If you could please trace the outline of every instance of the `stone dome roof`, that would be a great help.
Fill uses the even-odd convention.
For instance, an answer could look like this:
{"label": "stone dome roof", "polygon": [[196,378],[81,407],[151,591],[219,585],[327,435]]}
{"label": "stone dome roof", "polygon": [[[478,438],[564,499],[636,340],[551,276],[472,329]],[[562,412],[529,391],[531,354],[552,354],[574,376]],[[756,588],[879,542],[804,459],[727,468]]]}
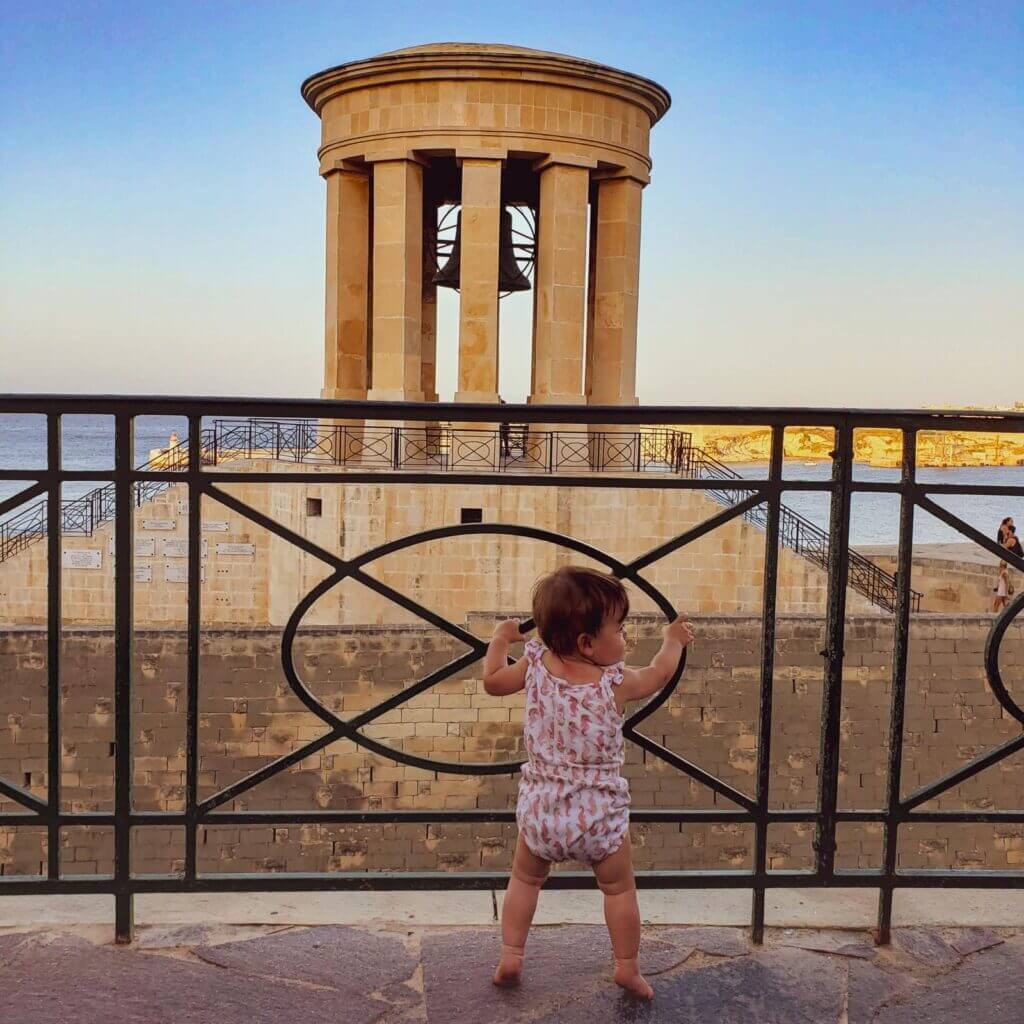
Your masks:
{"label": "stone dome roof", "polygon": [[546,51],[502,43],[474,43],[449,41],[423,44],[384,52],[371,59],[409,55],[432,54],[470,54],[491,53],[505,55],[564,57],[572,60],[579,60],[571,55],[550,51]]}

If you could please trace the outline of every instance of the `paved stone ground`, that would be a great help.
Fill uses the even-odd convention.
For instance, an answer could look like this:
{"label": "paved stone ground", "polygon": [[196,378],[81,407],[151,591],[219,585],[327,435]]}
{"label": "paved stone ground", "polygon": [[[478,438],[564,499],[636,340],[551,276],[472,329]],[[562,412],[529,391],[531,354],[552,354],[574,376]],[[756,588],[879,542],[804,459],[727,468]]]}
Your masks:
{"label": "paved stone ground", "polygon": [[488,982],[499,940],[495,928],[286,927],[181,925],[144,927],[131,948],[109,945],[109,929],[97,926],[65,930],[0,931],[0,1003],[3,1020],[18,1024],[248,1024],[301,1022],[363,1024],[407,1021],[566,1024],[645,1021],[687,1024],[1011,1024],[1024,1020],[1024,929],[899,930],[890,948],[876,949],[866,932],[791,930],[770,932],[764,948],[752,949],[740,929],[709,927],[647,928],[641,960],[657,994],[652,1004],[640,1004],[620,994],[611,983],[608,940],[602,927],[578,925],[537,928],[531,936],[526,979],[518,990],[497,990]]}

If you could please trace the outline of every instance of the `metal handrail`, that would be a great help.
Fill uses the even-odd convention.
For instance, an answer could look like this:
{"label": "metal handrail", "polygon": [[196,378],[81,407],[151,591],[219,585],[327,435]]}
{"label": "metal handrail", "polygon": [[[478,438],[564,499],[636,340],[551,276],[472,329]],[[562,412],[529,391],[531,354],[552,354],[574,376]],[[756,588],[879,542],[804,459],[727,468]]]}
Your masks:
{"label": "metal handrail", "polygon": [[[779,532],[781,544],[823,568],[828,569],[829,541],[827,532],[785,504],[780,506]],[[872,602],[891,612],[895,610],[898,583],[894,574],[889,573],[861,554],[851,549],[849,553],[849,585]],[[741,475],[700,449],[696,449],[691,462],[692,474],[698,478],[733,480],[744,480]],[[718,491],[710,489],[703,492],[728,508],[757,492],[753,491]],[[767,510],[763,504],[755,506],[743,514],[743,518],[765,530],[767,526]],[[923,594],[911,588],[910,594],[912,611],[919,611]]]}
{"label": "metal handrail", "polygon": [[[79,497],[61,502],[61,534],[90,537],[100,526],[115,519],[115,484],[110,484],[94,489]],[[46,536],[49,499],[45,498],[0,523],[0,563],[7,560]],[[184,470],[188,468],[188,441],[184,440],[139,465],[139,470]],[[134,486],[134,503],[138,508],[172,485],[173,481],[139,481]],[[203,431],[204,464],[208,438],[212,439],[212,431]]]}

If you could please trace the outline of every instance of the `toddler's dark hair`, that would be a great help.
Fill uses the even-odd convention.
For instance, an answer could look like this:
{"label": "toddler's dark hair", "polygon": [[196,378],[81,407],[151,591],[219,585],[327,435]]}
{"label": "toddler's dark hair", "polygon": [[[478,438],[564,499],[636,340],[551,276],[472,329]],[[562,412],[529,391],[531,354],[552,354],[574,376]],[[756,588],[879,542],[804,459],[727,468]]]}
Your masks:
{"label": "toddler's dark hair", "polygon": [[629,613],[629,597],[621,581],[608,574],[583,567],[565,566],[539,579],[533,590],[532,605],[533,616],[540,636],[545,645],[559,656],[577,654],[577,638],[582,634],[595,635],[608,618],[614,616],[623,621]]}

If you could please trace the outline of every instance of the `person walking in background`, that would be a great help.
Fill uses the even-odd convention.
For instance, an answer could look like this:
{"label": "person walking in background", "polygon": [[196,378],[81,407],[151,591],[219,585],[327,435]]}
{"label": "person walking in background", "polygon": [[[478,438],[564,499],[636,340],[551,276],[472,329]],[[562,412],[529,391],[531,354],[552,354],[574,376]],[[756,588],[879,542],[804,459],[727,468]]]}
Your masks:
{"label": "person walking in background", "polygon": [[1006,606],[1009,598],[1014,591],[1009,579],[1008,563],[1002,560],[999,564],[999,573],[994,591],[995,595],[993,599],[992,611],[995,613],[1002,611]]}
{"label": "person walking in background", "polygon": [[1016,534],[1015,524],[1012,517],[1009,516],[1004,518],[1000,524],[997,534],[997,541],[1000,545],[1019,557],[1024,557],[1024,550],[1019,539]]}
{"label": "person walking in background", "polygon": [[[501,447],[501,453],[506,459],[510,457],[510,426],[508,422],[503,421],[499,426],[499,431]],[[499,404],[506,404],[504,399],[498,397]]]}

